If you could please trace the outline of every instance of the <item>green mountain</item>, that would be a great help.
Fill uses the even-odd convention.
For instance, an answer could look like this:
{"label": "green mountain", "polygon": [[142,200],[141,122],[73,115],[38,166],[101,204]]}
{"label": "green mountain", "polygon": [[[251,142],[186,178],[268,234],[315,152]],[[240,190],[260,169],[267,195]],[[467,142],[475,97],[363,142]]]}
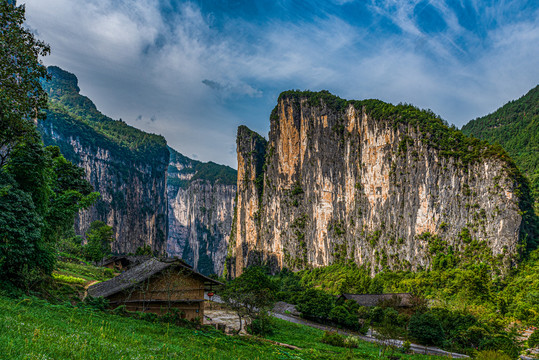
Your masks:
{"label": "green mountain", "polygon": [[[113,149],[115,153],[121,154],[127,159],[138,161],[148,161],[154,158],[168,157],[168,151],[164,136],[147,133],[131,126],[120,120],[114,120],[104,115],[98,111],[94,103],[87,97],[80,94],[76,76],[55,66],[50,66],[48,69],[51,79],[42,83],[49,96],[49,108],[46,119],[61,131],[65,130],[76,134],[80,139],[93,148],[103,147]],[[44,134],[48,141],[53,140]]]}
{"label": "green mountain", "polygon": [[463,126],[462,130],[465,134],[494,143],[499,143],[509,154],[514,160],[523,173],[529,177],[536,202],[536,209],[538,209],[539,191],[539,85],[517,100],[511,101],[491,114],[476,119]]}

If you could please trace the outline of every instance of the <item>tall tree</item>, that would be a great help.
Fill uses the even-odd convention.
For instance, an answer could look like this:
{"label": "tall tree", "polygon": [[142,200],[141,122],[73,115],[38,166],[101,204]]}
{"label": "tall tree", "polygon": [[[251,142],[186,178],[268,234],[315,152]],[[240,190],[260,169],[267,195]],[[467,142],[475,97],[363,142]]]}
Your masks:
{"label": "tall tree", "polygon": [[23,140],[26,135],[32,132],[32,120],[43,117],[41,110],[47,106],[47,96],[40,84],[40,79],[48,76],[46,68],[38,58],[51,53],[48,45],[34,37],[31,31],[24,27],[25,15],[25,5],[16,6],[14,1],[5,1],[0,1],[0,168],[4,166],[15,146]]}

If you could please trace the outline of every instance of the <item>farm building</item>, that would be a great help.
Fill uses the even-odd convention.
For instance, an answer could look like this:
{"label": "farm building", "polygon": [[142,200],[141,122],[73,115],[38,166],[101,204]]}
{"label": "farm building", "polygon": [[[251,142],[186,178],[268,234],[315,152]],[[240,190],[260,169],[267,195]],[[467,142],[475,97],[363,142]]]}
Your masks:
{"label": "farm building", "polygon": [[408,293],[391,293],[387,294],[344,294],[340,295],[337,301],[341,301],[350,300],[357,302],[360,306],[364,306],[369,307],[377,306],[383,303],[394,305],[396,307],[408,307],[412,306],[412,294]]}
{"label": "farm building", "polygon": [[126,271],[114,278],[104,282],[96,284],[88,288],[88,295],[95,297],[103,297],[108,299],[111,308],[115,308],[121,305],[125,305],[127,310],[149,312],[161,314],[173,309],[177,309],[182,312],[182,317],[192,320],[198,317],[203,319],[204,313],[204,297],[205,291],[211,291],[213,287],[222,284],[195,271],[187,264],[179,259],[167,259],[163,260],[151,259]]}
{"label": "farm building", "polygon": [[96,265],[98,266],[105,267],[118,271],[124,271],[132,267],[139,265],[144,262],[149,260],[152,256],[111,256],[104,259]]}

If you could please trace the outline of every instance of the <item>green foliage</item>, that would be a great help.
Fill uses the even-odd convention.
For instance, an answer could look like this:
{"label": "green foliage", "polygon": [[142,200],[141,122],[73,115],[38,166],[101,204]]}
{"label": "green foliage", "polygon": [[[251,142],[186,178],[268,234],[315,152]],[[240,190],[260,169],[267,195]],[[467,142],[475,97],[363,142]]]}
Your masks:
{"label": "green foliage", "polygon": [[251,322],[247,327],[247,329],[251,334],[256,335],[265,336],[273,333],[276,327],[274,323],[273,318],[266,312],[261,312],[253,318]]}
{"label": "green foliage", "polygon": [[236,312],[240,320],[247,317],[251,322],[257,318],[263,322],[263,317],[273,306],[275,302],[275,294],[276,288],[274,283],[267,274],[267,269],[257,266],[246,268],[240,276],[228,282],[220,295],[223,301]]}
{"label": "green foliage", "polygon": [[297,305],[297,310],[301,312],[303,316],[311,318],[326,319],[328,318],[330,313],[334,306],[335,302],[334,298],[330,295],[323,291],[315,289],[308,289],[298,298]]}
{"label": "green foliage", "polygon": [[[77,84],[77,79],[74,75],[52,65],[48,70],[51,78],[41,84],[49,96],[49,109],[47,113],[47,119],[39,123],[40,129],[43,135],[44,142],[49,145],[58,145],[69,160],[76,161],[77,157],[70,145],[62,141],[58,141],[50,135],[50,128],[54,128],[55,133],[75,135],[82,145],[95,151],[99,148],[108,150],[127,162],[151,164],[155,167],[168,162],[169,154],[164,137],[147,133],[128,125],[122,121],[113,120],[99,112],[90,99],[79,94],[79,88]],[[129,171],[120,164],[115,164],[120,168]]]}
{"label": "green foliage", "polygon": [[[188,188],[191,183],[197,180],[203,180],[208,181],[213,184],[218,183],[225,185],[237,185],[237,171],[227,166],[218,164],[211,162],[204,163],[199,161],[193,160],[183,155],[169,147],[170,157],[170,163],[174,164],[178,163],[184,165],[181,170],[174,166],[169,165],[168,172],[169,175],[167,181],[169,185],[185,189]],[[182,175],[193,175],[189,180],[183,180],[178,177]]]}
{"label": "green foliage", "polygon": [[479,351],[475,358],[477,360],[509,360],[513,359],[509,356],[500,351],[487,350],[487,351]]}
{"label": "green foliage", "polygon": [[[511,101],[491,114],[471,121],[462,128],[463,133],[474,136],[480,139],[486,140],[493,144],[500,144],[509,154],[523,171],[525,173],[532,178],[536,178],[539,171],[539,85],[517,100]],[[534,182],[533,188],[535,193],[536,200],[538,199],[539,189]]]}
{"label": "green foliage", "polygon": [[112,228],[101,221],[93,221],[91,224],[86,234],[87,242],[83,249],[84,255],[87,260],[97,262],[101,260],[111,252],[111,244],[114,240],[114,233]]}
{"label": "green foliage", "polygon": [[334,331],[325,331],[320,341],[326,344],[333,345],[331,346],[345,347],[346,345],[345,341],[345,337]]}
{"label": "green foliage", "polygon": [[46,108],[47,96],[41,87],[39,79],[47,75],[45,66],[39,61],[39,57],[48,55],[50,51],[49,45],[34,38],[34,32],[24,27],[25,15],[25,5],[16,6],[15,2],[3,1],[0,4],[0,85],[0,133],[0,169],[4,166],[8,160],[12,150],[28,135],[32,136],[33,130],[32,119],[42,117],[41,109]]}
{"label": "green foliage", "polygon": [[436,317],[429,313],[416,313],[411,317],[410,322],[408,326],[409,333],[412,338],[418,341],[423,344],[439,346],[443,343],[445,336],[442,328]]}
{"label": "green foliage", "polygon": [[539,347],[539,330],[535,330],[530,336],[528,339],[528,347],[531,348]]}

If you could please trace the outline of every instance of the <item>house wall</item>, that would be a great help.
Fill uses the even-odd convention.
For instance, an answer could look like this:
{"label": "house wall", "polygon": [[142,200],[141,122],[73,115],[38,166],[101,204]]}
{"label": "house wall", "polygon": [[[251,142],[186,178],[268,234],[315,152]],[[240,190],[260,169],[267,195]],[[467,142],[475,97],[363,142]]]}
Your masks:
{"label": "house wall", "polygon": [[109,299],[112,307],[116,307],[121,305],[125,305],[127,310],[132,311],[138,311],[151,312],[159,314],[165,313],[171,308],[175,308],[184,312],[187,319],[193,320],[197,317],[203,318],[204,314],[204,283],[202,279],[187,272],[182,268],[168,269],[136,286],[113,295]]}

